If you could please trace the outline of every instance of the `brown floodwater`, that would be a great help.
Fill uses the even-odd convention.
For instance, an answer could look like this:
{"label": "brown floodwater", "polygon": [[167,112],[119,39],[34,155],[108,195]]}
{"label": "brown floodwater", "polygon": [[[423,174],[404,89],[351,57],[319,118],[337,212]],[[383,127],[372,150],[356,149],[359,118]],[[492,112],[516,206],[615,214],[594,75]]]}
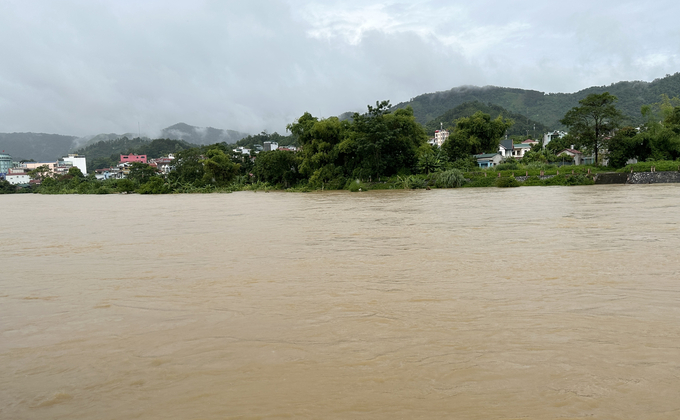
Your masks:
{"label": "brown floodwater", "polygon": [[680,410],[680,185],[609,186],[310,193],[253,193],[153,196],[125,195],[91,196],[1,195],[0,292],[0,419],[519,419],[678,419]]}

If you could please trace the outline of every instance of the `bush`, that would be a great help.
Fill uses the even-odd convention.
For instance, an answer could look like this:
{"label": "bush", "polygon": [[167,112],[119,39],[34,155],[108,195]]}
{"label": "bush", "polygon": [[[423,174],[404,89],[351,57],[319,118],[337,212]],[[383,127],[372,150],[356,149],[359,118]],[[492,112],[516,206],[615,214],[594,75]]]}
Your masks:
{"label": "bush", "polygon": [[522,183],[525,186],[540,186],[544,185],[544,181],[537,176],[531,176]]}
{"label": "bush", "polygon": [[667,161],[659,161],[639,162],[635,164],[631,164],[624,167],[618,170],[617,172],[630,172],[631,170],[635,172],[651,172],[651,167],[655,167],[657,171],[661,172],[664,171],[678,171],[680,165],[680,161]]}
{"label": "bush", "polygon": [[128,179],[119,179],[115,184],[116,191],[122,193],[129,193],[134,192],[135,188],[135,184],[132,180]]}
{"label": "bush", "polygon": [[454,169],[449,170],[445,171],[434,174],[432,174],[433,176],[434,185],[438,188],[455,188],[460,187],[466,183],[465,179],[461,171]]}
{"label": "bush", "polygon": [[496,185],[496,186],[501,188],[514,187],[518,187],[522,184],[513,177],[504,177],[502,178],[497,178]]}
{"label": "bush", "polygon": [[352,192],[367,191],[369,190],[369,187],[365,184],[361,182],[357,179],[357,180],[348,181],[347,185],[344,188]]}
{"label": "bush", "polygon": [[515,160],[511,158],[509,158],[513,160],[510,160],[499,164],[494,168],[496,171],[511,170],[516,170],[520,169],[520,167],[519,163]]}
{"label": "bush", "polygon": [[477,177],[473,178],[470,182],[464,185],[464,187],[491,187],[496,185],[495,183],[498,178],[496,178],[492,176],[487,176],[489,177]]}
{"label": "bush", "polygon": [[399,188],[408,189],[413,189],[426,188],[427,184],[426,180],[415,175],[403,176],[397,175],[397,182],[395,182],[395,187]]}
{"label": "bush", "polygon": [[455,161],[452,165],[453,169],[458,169],[462,171],[473,171],[479,169],[476,159],[472,157],[468,157],[466,158],[462,158]]}
{"label": "bush", "polygon": [[141,194],[166,194],[171,192],[169,187],[162,178],[158,177],[153,177],[138,188],[137,192]]}
{"label": "bush", "polygon": [[578,174],[580,175],[567,176],[563,175],[558,175],[543,181],[545,186],[563,186],[586,185],[593,185],[594,181],[590,178],[586,176]]}

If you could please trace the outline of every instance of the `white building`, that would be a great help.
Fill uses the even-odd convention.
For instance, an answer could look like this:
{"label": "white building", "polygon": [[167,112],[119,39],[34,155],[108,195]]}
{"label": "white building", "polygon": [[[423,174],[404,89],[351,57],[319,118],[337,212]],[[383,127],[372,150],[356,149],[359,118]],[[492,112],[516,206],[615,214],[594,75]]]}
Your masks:
{"label": "white building", "polygon": [[543,148],[545,148],[552,140],[564,137],[567,133],[563,131],[559,131],[555,131],[550,133],[545,134],[543,138]]}
{"label": "white building", "polygon": [[61,159],[60,160],[64,162],[70,162],[72,167],[77,167],[81,171],[83,175],[87,175],[87,170],[86,159],[84,156],[80,156],[75,154],[69,154],[68,156]]}
{"label": "white building", "polygon": [[238,153],[240,153],[246,155],[250,155],[251,149],[248,149],[241,146],[239,146],[235,149],[233,149],[233,152]]}
{"label": "white building", "polygon": [[267,141],[263,143],[263,150],[266,151],[270,151],[277,150],[279,146],[277,142],[273,142]]}
{"label": "white building", "polygon": [[7,182],[8,182],[13,185],[16,185],[29,184],[30,180],[31,179],[29,175],[24,173],[25,174],[7,174],[5,178]]}
{"label": "white building", "polygon": [[436,144],[440,148],[443,144],[448,138],[450,134],[447,130],[441,129],[435,131],[434,140],[434,144]]}

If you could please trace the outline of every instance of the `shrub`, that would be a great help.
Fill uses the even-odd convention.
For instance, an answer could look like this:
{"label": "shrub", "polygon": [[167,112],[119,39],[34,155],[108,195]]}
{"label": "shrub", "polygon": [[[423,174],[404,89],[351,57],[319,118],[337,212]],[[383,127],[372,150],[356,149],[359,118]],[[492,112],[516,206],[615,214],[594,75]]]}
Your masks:
{"label": "shrub", "polygon": [[466,183],[465,179],[461,171],[454,169],[449,170],[445,171],[434,174],[433,178],[434,184],[437,188],[455,188],[460,187]]}
{"label": "shrub", "polygon": [[522,184],[513,177],[504,177],[502,178],[497,178],[496,182],[496,186],[501,188],[514,187],[518,187]]}
{"label": "shrub", "polygon": [[424,188],[428,185],[427,184],[426,180],[417,176],[413,175],[405,176],[398,175],[395,184],[395,188],[411,189],[415,189]]}
{"label": "shrub", "polygon": [[358,180],[350,180],[344,188],[352,192],[366,191],[370,189],[369,188],[368,186],[357,179]]}
{"label": "shrub", "polygon": [[511,170],[516,170],[520,169],[520,167],[519,163],[515,160],[511,158],[512,159],[499,164],[494,168],[496,171]]}
{"label": "shrub", "polygon": [[137,191],[141,194],[166,194],[171,192],[169,187],[162,178],[154,176],[145,183],[140,186]]}
{"label": "shrub", "polygon": [[590,178],[586,176],[580,174],[578,175],[568,176],[562,175],[558,175],[548,179],[544,180],[544,185],[551,186],[563,186],[586,185],[591,185],[595,182]]}
{"label": "shrub", "polygon": [[524,187],[525,186],[540,186],[544,185],[544,181],[537,176],[531,176],[523,182]]}
{"label": "shrub", "polygon": [[471,180],[471,181],[464,185],[464,187],[488,187],[495,186],[495,185],[497,178],[496,178],[492,176],[487,176],[489,177],[476,177]]}
{"label": "shrub", "polygon": [[677,171],[680,166],[680,161],[669,161],[659,161],[639,162],[635,164],[631,164],[624,167],[618,170],[618,172],[629,172],[632,170],[635,172],[651,172],[651,167],[655,167],[656,171]]}

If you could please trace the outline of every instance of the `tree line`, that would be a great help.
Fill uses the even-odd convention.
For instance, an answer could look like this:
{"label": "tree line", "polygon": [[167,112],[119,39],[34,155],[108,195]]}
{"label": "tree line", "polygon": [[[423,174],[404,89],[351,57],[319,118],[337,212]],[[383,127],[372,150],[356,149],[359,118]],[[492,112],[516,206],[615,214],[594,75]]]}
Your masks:
{"label": "tree line", "polygon": [[[394,185],[414,186],[461,185],[462,172],[479,170],[473,155],[498,152],[500,140],[506,136],[515,121],[499,115],[495,118],[481,111],[456,120],[449,137],[440,148],[430,145],[425,128],[416,121],[411,108],[393,109],[387,100],[368,107],[365,114],[354,113],[350,119],[318,118],[306,112],[287,127],[290,136],[260,134],[260,139],[281,140],[297,144],[298,151],[277,150],[244,155],[225,142],[205,146],[187,147],[182,141],[156,140],[135,148],[150,155],[172,150],[175,154],[172,172],[163,176],[147,164],[133,163],[126,179],[112,179],[101,182],[73,167],[68,174],[56,177],[34,171],[33,176],[43,179],[39,191],[45,193],[97,193],[130,192],[146,193],[201,192],[266,188],[329,189],[357,188],[360,183],[384,183],[389,180]],[[680,158],[680,99],[662,96],[661,101],[641,108],[646,123],[638,127],[627,126],[625,117],[616,107],[616,97],[606,92],[600,94],[590,94],[565,114],[561,121],[570,131],[563,139],[554,140],[546,147],[536,146],[526,155],[521,165],[557,161],[556,153],[572,146],[598,157],[605,153],[611,167],[620,168],[630,159],[649,160],[675,160]],[[520,169],[512,158],[503,168]],[[0,192],[11,191],[3,183]],[[255,141],[253,136],[243,144]]]}

